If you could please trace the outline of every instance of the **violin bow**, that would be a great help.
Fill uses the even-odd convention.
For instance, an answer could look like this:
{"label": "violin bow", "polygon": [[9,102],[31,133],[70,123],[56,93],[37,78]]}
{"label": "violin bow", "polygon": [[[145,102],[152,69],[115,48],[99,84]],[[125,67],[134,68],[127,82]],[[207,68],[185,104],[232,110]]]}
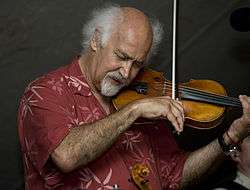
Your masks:
{"label": "violin bow", "polygon": [[174,0],[173,5],[173,30],[172,34],[173,32],[172,44],[173,42],[172,47],[172,99],[176,99],[176,43],[177,35],[176,37],[177,24],[176,19],[177,21],[177,0]]}

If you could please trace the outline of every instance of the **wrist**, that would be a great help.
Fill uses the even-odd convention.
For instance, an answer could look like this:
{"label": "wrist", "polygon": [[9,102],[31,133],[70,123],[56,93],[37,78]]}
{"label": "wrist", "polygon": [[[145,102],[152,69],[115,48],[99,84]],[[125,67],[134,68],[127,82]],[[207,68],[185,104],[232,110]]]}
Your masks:
{"label": "wrist", "polygon": [[230,131],[226,131],[223,135],[224,142],[228,145],[229,144],[238,144],[238,140],[237,140],[234,138],[232,136],[229,132]]}
{"label": "wrist", "polygon": [[235,131],[230,130],[226,131],[223,135],[226,141],[229,141],[229,143],[234,144],[240,144],[242,142],[242,138],[241,138],[240,134],[239,134]]}
{"label": "wrist", "polygon": [[140,107],[136,101],[131,103],[127,106],[129,106],[129,111],[130,109],[131,114],[135,119],[135,120],[139,118],[139,116],[140,118],[142,114],[140,108]]}
{"label": "wrist", "polygon": [[239,150],[239,144],[241,143],[238,143],[234,142],[228,133],[229,132],[225,132],[224,134],[219,135],[218,140],[218,142],[223,152],[227,155],[232,155],[236,154]]}

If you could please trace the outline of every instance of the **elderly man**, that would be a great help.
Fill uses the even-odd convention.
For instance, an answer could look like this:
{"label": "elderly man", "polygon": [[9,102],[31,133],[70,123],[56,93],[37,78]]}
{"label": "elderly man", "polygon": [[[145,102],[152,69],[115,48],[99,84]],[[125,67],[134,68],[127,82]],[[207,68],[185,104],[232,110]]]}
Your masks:
{"label": "elderly man", "polygon": [[[20,103],[18,119],[20,140],[24,161],[26,180],[26,189],[34,189],[38,190],[45,189],[110,189],[117,188],[129,190],[137,188],[131,180],[131,168],[136,164],[145,164],[149,170],[148,184],[153,190],[164,189],[176,189],[194,182],[207,172],[215,162],[223,160],[224,156],[221,146],[225,148],[233,142],[237,143],[249,135],[250,113],[250,98],[246,96],[240,96],[243,107],[244,113],[240,119],[236,120],[225,134],[220,139],[220,143],[216,140],[208,145],[192,153],[186,153],[179,149],[169,129],[164,126],[164,121],[154,119],[164,117],[170,121],[178,132],[183,130],[184,116],[183,108],[181,103],[168,97],[158,97],[139,100],[133,102],[118,111],[113,111],[110,98],[134,79],[140,69],[144,66],[160,40],[161,36],[161,27],[147,18],[142,12],[136,9],[127,7],[112,6],[96,12],[84,28],[83,32],[85,37],[83,53],[70,64],[35,80],[27,87]],[[134,122],[139,118],[153,119],[153,123],[138,126]]]}

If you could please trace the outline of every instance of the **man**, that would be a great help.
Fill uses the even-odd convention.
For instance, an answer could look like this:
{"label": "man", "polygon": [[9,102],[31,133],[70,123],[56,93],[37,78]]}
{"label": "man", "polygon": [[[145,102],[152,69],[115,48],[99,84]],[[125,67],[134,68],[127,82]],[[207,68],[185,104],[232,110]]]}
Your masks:
{"label": "man", "polygon": [[250,138],[248,135],[248,137],[244,139],[240,146],[240,147],[239,151],[234,154],[231,155],[232,160],[236,163],[237,169],[236,176],[235,178],[236,179],[223,181],[219,186],[218,184],[216,189],[215,187],[214,190],[245,190],[250,189]]}
{"label": "man", "polygon": [[[18,115],[19,133],[25,167],[26,183],[26,189],[111,189],[115,186],[121,189],[137,189],[131,179],[131,168],[136,164],[145,164],[149,170],[148,183],[152,189],[176,189],[194,182],[207,172],[215,162],[221,161],[225,157],[217,140],[202,148],[192,153],[186,153],[178,148],[169,129],[164,126],[164,122],[156,119],[163,117],[169,120],[178,132],[183,131],[184,115],[183,107],[181,103],[168,97],[157,97],[134,101],[117,112],[112,110],[111,99],[121,88],[129,84],[145,64],[153,52],[160,38],[161,29],[158,24],[153,23],[140,11],[134,8],[113,6],[97,12],[85,27],[83,32],[85,37],[83,54],[70,64],[46,75],[36,80],[28,86],[21,101]],[[222,139],[225,145],[232,143],[231,138],[236,144],[249,135],[250,113],[250,98],[246,96],[240,96],[244,112],[242,117],[234,122]],[[134,122],[139,118],[152,119],[153,124],[138,125]]]}

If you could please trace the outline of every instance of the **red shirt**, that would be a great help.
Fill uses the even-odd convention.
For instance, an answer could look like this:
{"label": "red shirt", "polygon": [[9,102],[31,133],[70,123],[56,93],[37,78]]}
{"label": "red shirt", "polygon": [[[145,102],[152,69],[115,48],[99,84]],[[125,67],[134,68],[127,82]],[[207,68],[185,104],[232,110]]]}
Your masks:
{"label": "red shirt", "polygon": [[82,124],[94,122],[106,116],[106,113],[93,94],[82,74],[79,65],[77,58],[72,63],[37,79],[28,85],[21,100],[18,115],[18,126],[25,171],[25,185],[27,190],[60,189],[68,190],[85,189],[98,189],[96,190],[112,189],[114,184],[118,184],[121,190],[135,190],[136,188],[130,179],[130,173],[131,167],[137,163],[141,164],[145,163],[150,170],[149,177],[149,182],[153,190],[164,189],[176,189],[181,179],[183,167],[187,154],[179,149],[170,131],[162,121],[152,124],[144,124],[144,126],[139,126],[135,124],[119,137],[112,147],[95,160],[85,166],[68,173],[62,173],[52,161],[50,155],[53,151],[67,135],[73,127],[78,127]]}

